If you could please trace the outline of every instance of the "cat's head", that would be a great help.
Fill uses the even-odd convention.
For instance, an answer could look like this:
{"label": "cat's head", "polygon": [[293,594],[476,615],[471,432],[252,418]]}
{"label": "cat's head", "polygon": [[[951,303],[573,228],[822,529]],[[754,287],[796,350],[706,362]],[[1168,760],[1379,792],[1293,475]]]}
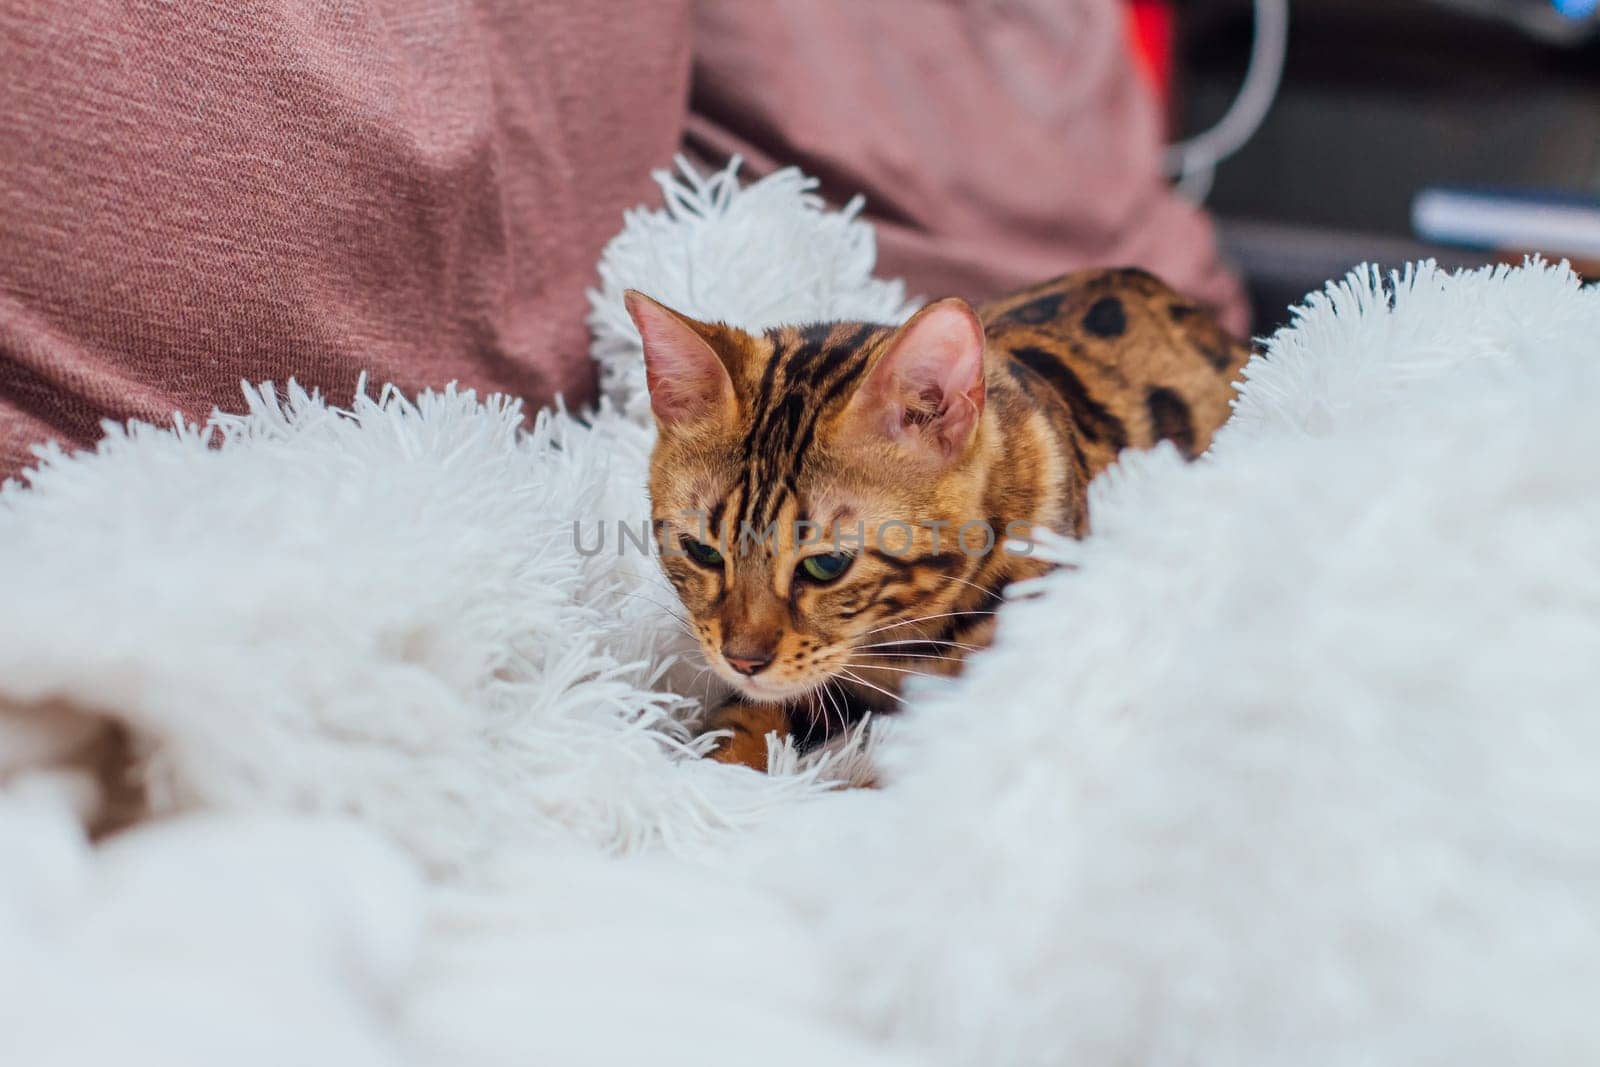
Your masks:
{"label": "cat's head", "polygon": [[984,331],[974,311],[959,299],[934,302],[901,327],[839,323],[751,333],[686,317],[633,290],[626,305],[642,336],[651,401],[659,432],[650,473],[652,512],[664,570],[676,589],[710,665],[750,700],[792,701],[855,666],[878,662],[888,649],[867,647],[907,636],[902,621],[940,615],[957,596],[982,532],[957,543],[957,529],[976,520],[988,525],[982,494],[993,432],[985,421]]}

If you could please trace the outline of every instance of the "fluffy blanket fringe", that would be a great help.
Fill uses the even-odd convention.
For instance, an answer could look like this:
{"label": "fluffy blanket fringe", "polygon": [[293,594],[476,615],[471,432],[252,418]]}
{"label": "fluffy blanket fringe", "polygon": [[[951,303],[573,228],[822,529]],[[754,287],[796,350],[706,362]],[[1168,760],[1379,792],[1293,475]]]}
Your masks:
{"label": "fluffy blanket fringe", "polygon": [[[1250,367],[1233,422],[1199,464],[1164,451],[1131,458],[1094,487],[1094,537],[1049,546],[1068,565],[1007,605],[997,646],[956,683],[927,684],[873,753],[884,789],[837,792],[861,752],[807,766],[780,749],[769,777],[698,761],[691,712],[712,697],[652,561],[633,551],[586,552],[573,525],[641,521],[650,429],[622,288],[636,285],[695,314],[751,325],[838,316],[897,321],[912,309],[899,283],[874,279],[872,233],[851,207],[830,213],[792,170],[741,189],[732,169],[661,177],[666,208],[632,213],[603,259],[591,317],[607,398],[595,412],[523,414],[515,403],[450,389],[410,399],[383,388],[340,409],[297,388],[247,387],[242,411],[195,426],[113,428],[93,454],[43,453],[38,468],[0,494],[0,1024],[14,1063],[565,1063],[1567,1063],[1600,1061],[1600,844],[1600,683],[1600,293],[1543,262],[1450,276],[1424,263],[1389,276],[1364,268],[1312,298]],[[102,788],[109,722],[138,773],[141,824],[96,844],[86,831],[127,799]]]}

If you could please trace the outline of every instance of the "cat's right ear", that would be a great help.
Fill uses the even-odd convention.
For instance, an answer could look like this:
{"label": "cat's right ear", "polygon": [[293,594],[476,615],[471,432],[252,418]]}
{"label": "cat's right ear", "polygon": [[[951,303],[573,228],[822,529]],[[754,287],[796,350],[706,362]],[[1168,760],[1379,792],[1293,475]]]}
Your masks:
{"label": "cat's right ear", "polygon": [[642,338],[647,381],[653,412],[662,428],[684,426],[712,419],[731,420],[736,413],[736,399],[732,381],[723,362],[690,320],[634,289],[624,292],[625,305]]}

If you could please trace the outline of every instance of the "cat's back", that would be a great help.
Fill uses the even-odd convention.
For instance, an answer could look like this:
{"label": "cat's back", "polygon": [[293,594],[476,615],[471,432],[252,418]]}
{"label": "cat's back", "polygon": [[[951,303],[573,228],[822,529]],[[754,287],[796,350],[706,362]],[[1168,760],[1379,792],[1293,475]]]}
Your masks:
{"label": "cat's back", "polygon": [[1251,352],[1247,345],[1229,336],[1210,314],[1145,270],[1125,269],[1077,271],[1000,299],[979,309],[991,352],[1005,361],[1006,378],[1035,403],[1055,405],[1075,426],[1093,473],[1112,462],[1123,447],[1145,448],[1165,438],[1191,458],[1203,452],[1228,415],[1238,373]]}

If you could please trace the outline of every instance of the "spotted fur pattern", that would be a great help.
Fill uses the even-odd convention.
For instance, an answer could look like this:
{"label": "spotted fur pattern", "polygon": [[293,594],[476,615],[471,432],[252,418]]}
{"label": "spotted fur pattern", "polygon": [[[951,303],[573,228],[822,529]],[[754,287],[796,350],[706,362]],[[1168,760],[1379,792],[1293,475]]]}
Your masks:
{"label": "spotted fur pattern", "polygon": [[[711,666],[738,688],[739,698],[713,713],[709,726],[730,731],[716,758],[764,769],[769,731],[815,743],[865,713],[894,709],[905,681],[920,674],[955,674],[966,654],[989,643],[1000,593],[1011,582],[1042,573],[1043,563],[1004,544],[1045,528],[1080,537],[1088,530],[1087,486],[1124,448],[1146,448],[1166,439],[1188,458],[1202,454],[1229,413],[1234,383],[1249,352],[1206,313],[1146,272],[1130,269],[1073,273],[982,307],[972,321],[977,378],[967,390],[962,368],[962,317],[974,314],[957,301],[944,301],[902,327],[836,322],[753,333],[685,318],[633,293],[630,305],[644,337],[660,432],[650,471],[652,510],[664,568]],[[799,565],[816,554],[849,557],[842,575],[813,581]],[[715,562],[688,552],[700,544],[718,549]],[[765,660],[757,673],[734,668]]]}

